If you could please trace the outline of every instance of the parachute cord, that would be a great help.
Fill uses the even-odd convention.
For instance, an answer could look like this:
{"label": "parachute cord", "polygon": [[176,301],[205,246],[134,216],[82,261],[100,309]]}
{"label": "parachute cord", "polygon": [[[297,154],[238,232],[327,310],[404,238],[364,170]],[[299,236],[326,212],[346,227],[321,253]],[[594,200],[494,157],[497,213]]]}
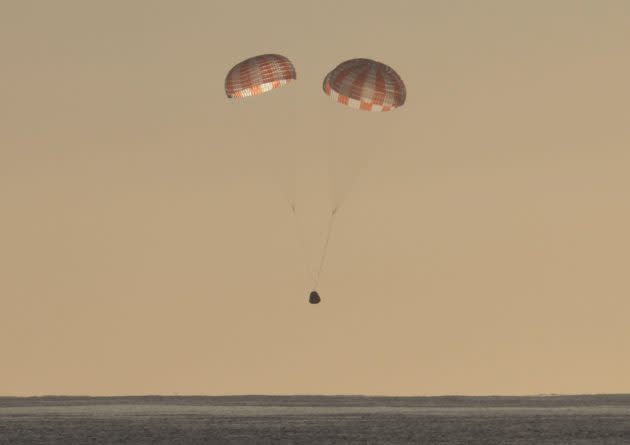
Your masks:
{"label": "parachute cord", "polygon": [[327,154],[329,182],[330,186],[329,190],[331,202],[333,208],[335,212],[338,207],[337,196],[339,193],[340,185],[337,180],[338,170],[337,166],[335,163],[333,152],[333,144],[336,140],[335,136],[332,133],[332,126],[329,122],[328,129],[326,135],[327,139],[326,143],[327,149]]}
{"label": "parachute cord", "polygon": [[338,209],[334,208],[329,219],[327,234],[322,254],[317,274],[315,278],[313,289],[316,290],[322,273],[325,260],[332,231],[334,218],[336,214]]}
{"label": "parachute cord", "polygon": [[312,280],[317,280],[314,270],[309,266],[308,253],[308,249],[306,248],[306,244],[303,237],[303,233],[301,225],[298,218],[295,204],[289,203],[293,214],[295,223],[296,231],[297,236],[304,255],[304,263],[307,275],[310,275]]}

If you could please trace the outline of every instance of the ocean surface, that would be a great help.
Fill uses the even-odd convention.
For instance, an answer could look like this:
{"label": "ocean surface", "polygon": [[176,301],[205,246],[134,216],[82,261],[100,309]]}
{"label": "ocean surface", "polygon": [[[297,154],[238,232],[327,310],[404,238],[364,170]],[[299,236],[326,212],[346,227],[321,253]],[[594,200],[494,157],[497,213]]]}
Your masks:
{"label": "ocean surface", "polygon": [[22,398],[0,397],[0,444],[259,444],[591,444],[630,444],[630,395],[595,395],[589,396],[473,397],[448,396],[438,397],[291,396],[163,397],[44,397]]}

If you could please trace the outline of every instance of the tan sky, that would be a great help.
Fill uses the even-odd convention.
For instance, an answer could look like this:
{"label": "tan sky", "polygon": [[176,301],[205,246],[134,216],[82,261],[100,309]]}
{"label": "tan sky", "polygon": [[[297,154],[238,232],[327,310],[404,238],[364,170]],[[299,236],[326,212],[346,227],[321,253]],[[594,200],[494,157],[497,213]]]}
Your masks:
{"label": "tan sky", "polygon": [[[142,394],[347,393],[413,395],[630,392],[630,174],[630,3],[625,1],[390,1],[248,2],[160,1],[107,2],[14,0],[0,5],[0,395],[65,394]],[[372,58],[391,65],[405,81],[409,95],[403,108],[384,114],[359,112],[334,103],[320,91],[324,75],[342,61],[357,57]],[[298,82],[269,94],[234,104],[225,97],[222,84],[229,68],[247,57],[269,52],[286,55],[296,64]],[[317,261],[326,224],[330,184],[326,154],[340,165],[334,176],[344,188],[362,165],[338,214],[319,288],[324,302],[317,307],[306,303],[310,284],[304,265]],[[308,253],[301,251],[292,215],[283,197],[289,171],[297,171],[297,197]]]}

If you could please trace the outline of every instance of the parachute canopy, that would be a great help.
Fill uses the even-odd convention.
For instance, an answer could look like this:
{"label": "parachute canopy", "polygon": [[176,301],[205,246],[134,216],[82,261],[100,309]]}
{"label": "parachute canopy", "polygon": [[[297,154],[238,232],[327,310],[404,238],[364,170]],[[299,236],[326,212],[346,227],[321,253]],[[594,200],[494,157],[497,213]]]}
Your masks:
{"label": "parachute canopy", "polygon": [[296,71],[289,59],[281,55],[273,54],[264,54],[247,59],[234,66],[228,73],[225,80],[225,91],[228,98],[243,98],[262,94],[285,85],[291,81],[296,79]]}
{"label": "parachute canopy", "polygon": [[404,104],[406,97],[406,88],[400,76],[390,67],[384,64],[370,59],[359,58],[345,61],[332,70],[325,78],[323,84],[323,91],[337,102],[347,105],[353,108],[369,111],[389,111]]}

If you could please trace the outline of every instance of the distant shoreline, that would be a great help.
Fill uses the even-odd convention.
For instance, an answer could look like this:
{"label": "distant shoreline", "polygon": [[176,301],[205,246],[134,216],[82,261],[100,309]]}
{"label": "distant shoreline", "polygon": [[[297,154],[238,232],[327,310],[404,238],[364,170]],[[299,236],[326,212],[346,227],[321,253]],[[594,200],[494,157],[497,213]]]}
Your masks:
{"label": "distant shoreline", "polygon": [[380,406],[430,407],[435,406],[446,407],[450,406],[457,407],[491,406],[502,407],[516,406],[520,407],[529,406],[559,407],[597,405],[630,405],[630,394],[588,394],[578,395],[542,394],[540,395],[510,396],[466,396],[456,395],[434,396],[374,396],[352,395],[224,395],[220,396],[188,395],[146,395],[124,396],[75,396],[57,395],[35,396],[0,396],[0,407],[16,406],[97,405],[132,404],[141,405],[162,404],[171,405],[264,406],[355,406],[359,407]]}

